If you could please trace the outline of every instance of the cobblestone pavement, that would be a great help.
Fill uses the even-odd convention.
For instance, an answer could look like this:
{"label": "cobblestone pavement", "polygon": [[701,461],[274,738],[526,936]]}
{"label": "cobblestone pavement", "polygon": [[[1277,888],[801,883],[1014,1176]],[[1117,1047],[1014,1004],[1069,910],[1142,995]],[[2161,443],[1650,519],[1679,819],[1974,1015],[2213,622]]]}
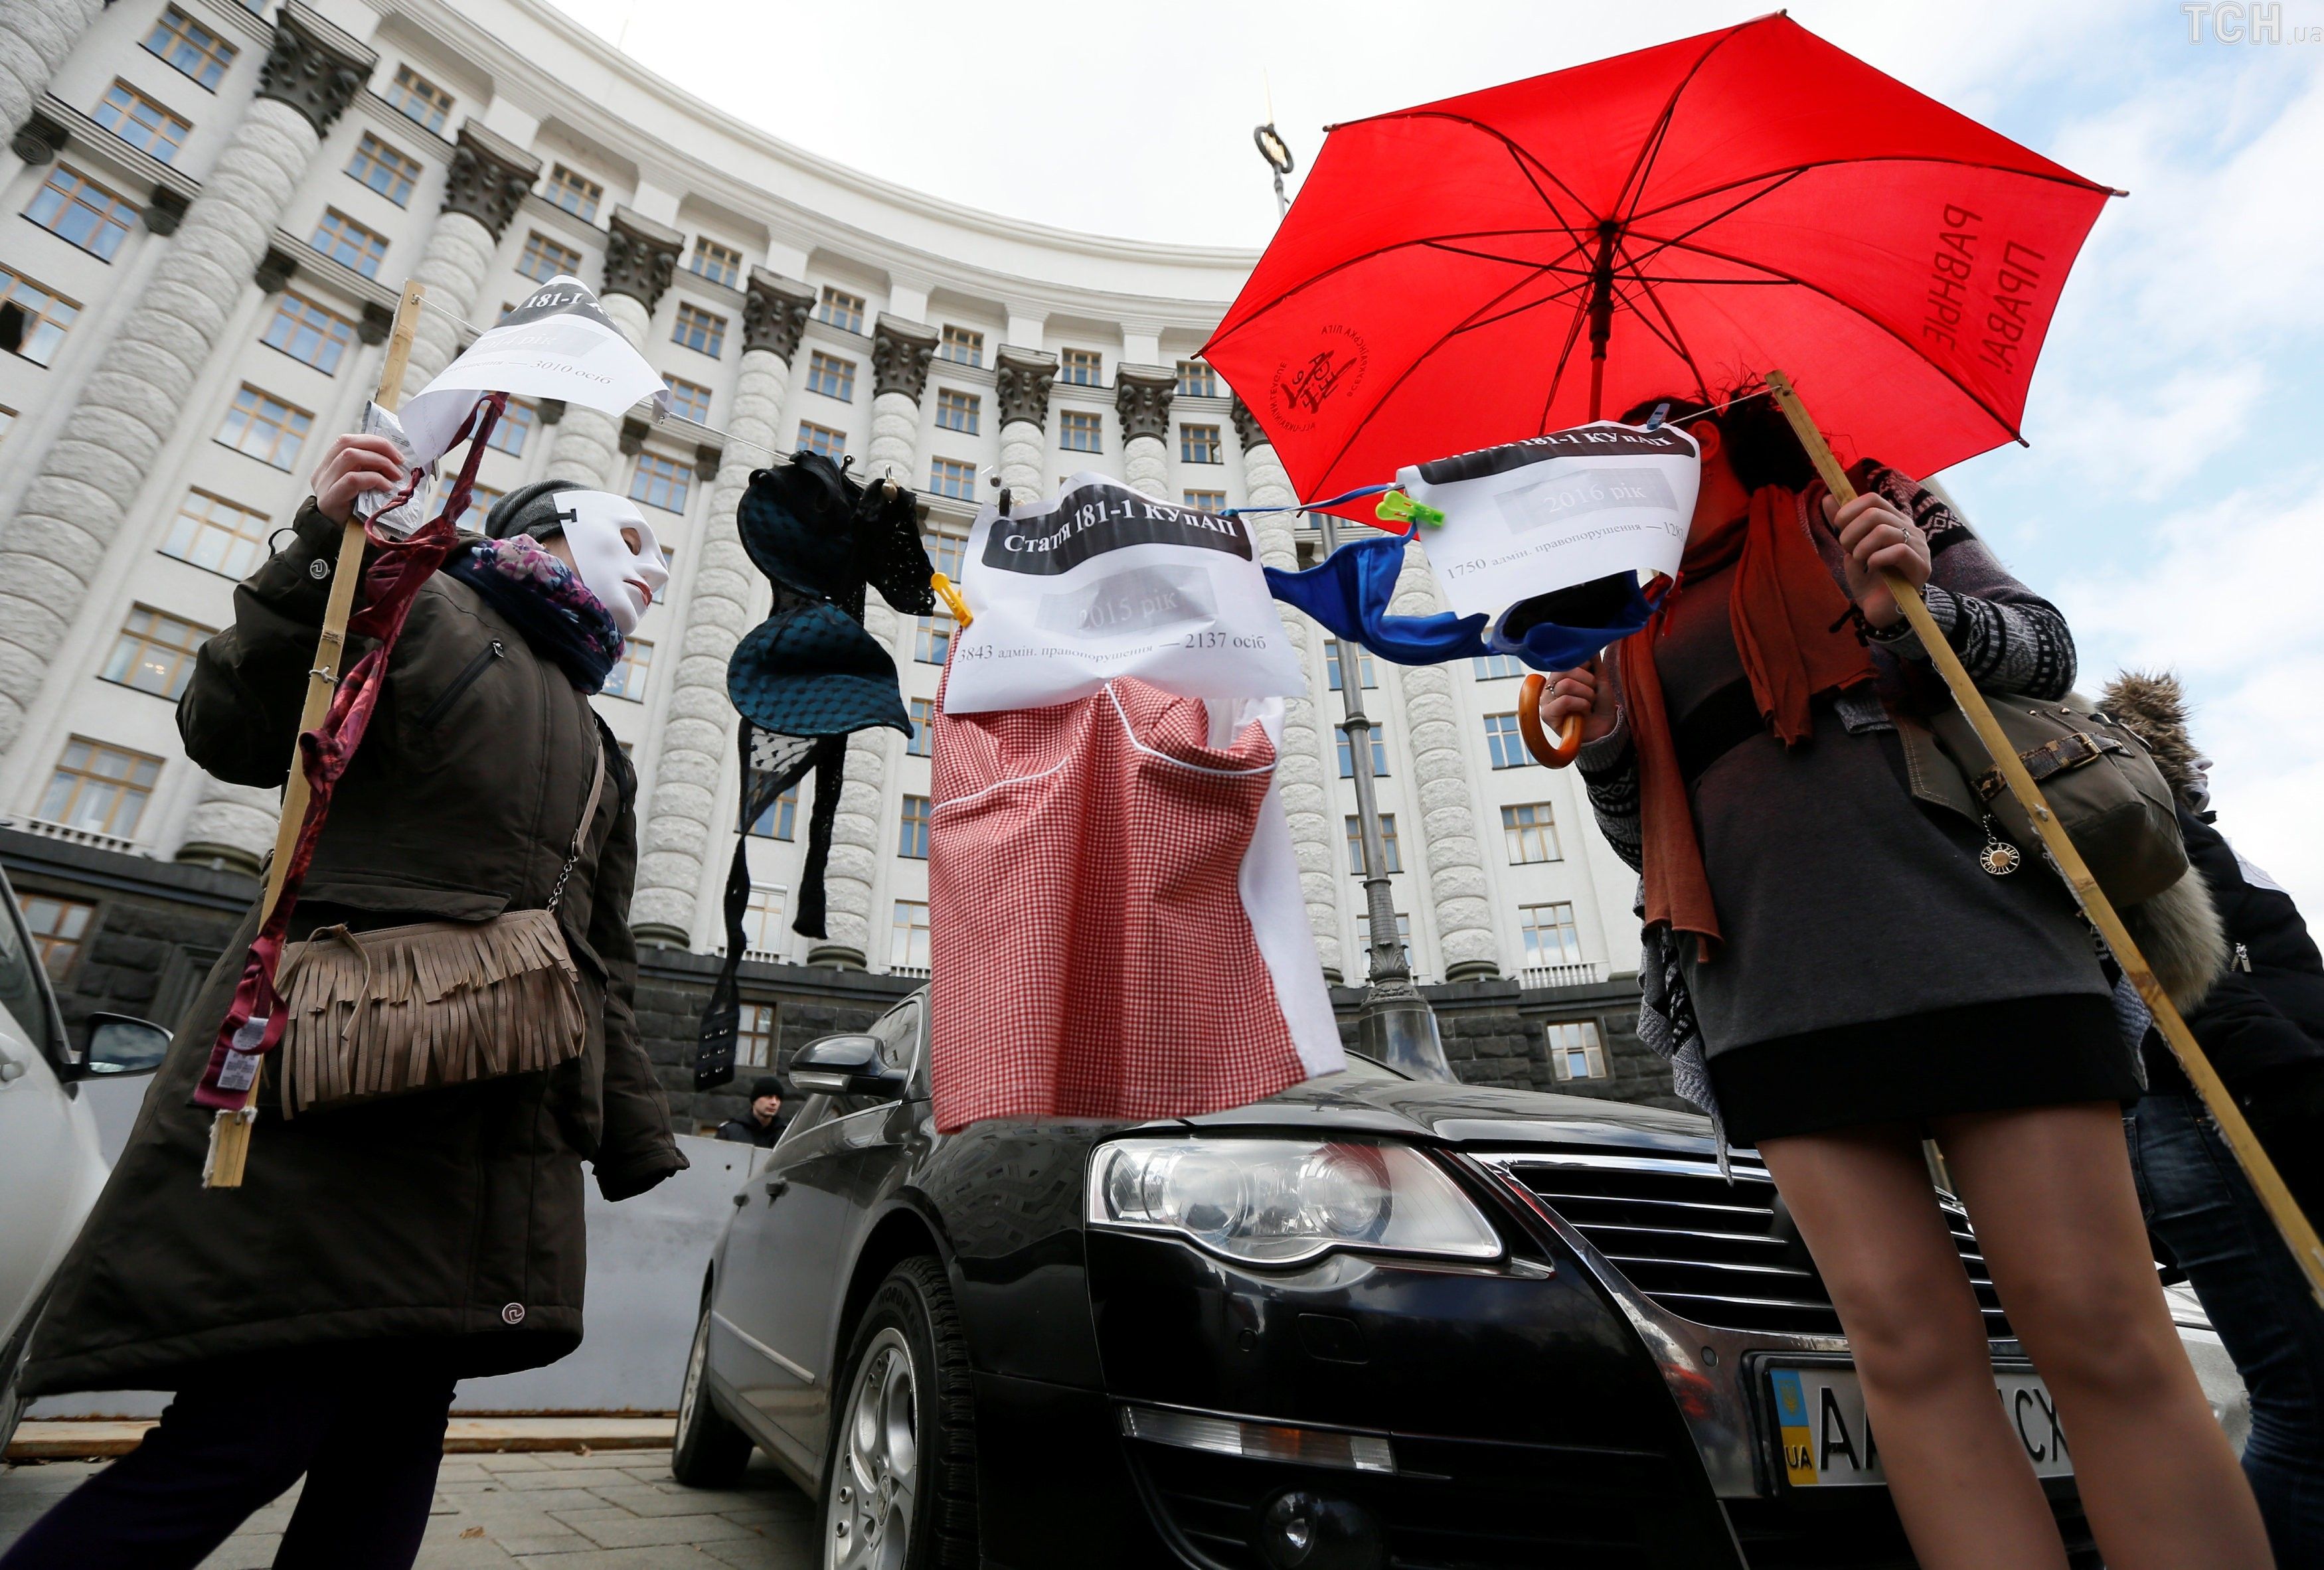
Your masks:
{"label": "cobblestone pavement", "polygon": [[[671,1477],[667,1455],[650,1451],[450,1455],[444,1459],[436,1501],[417,1570],[813,1570],[816,1538],[811,1501],[760,1455],[734,1490],[712,1492],[684,1489]],[[0,1547],[14,1540],[51,1503],[103,1466],[103,1462],[23,1463],[0,1468]],[[203,1570],[267,1570],[297,1496],[296,1488],[257,1513],[203,1565]]]}

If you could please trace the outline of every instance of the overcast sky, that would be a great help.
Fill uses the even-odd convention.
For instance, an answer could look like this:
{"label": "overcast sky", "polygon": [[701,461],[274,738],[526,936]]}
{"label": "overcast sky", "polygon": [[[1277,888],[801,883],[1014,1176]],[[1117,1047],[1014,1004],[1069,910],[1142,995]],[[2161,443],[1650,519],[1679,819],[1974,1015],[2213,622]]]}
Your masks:
{"label": "overcast sky", "polygon": [[[2132,192],[2103,214],[2064,296],[2026,410],[2031,449],[2006,448],[1957,467],[1945,480],[2018,574],[2064,607],[2080,638],[2086,689],[2125,663],[2176,666],[2196,697],[2198,740],[2214,756],[2221,829],[2324,919],[2324,0],[2282,0],[2280,42],[2225,42],[2172,0],[1948,0],[1948,4],[1794,4],[1794,18],[1877,66],[2098,181]],[[683,0],[556,0],[566,11],[691,92],[811,151],[952,200],[1062,226],[1154,240],[1263,246],[1275,203],[1249,133],[1269,106],[1305,169],[1325,124],[1547,71],[1747,19],[1750,5],[1583,5],[1547,0],[1333,0],[1333,4],[855,2],[845,6]]]}

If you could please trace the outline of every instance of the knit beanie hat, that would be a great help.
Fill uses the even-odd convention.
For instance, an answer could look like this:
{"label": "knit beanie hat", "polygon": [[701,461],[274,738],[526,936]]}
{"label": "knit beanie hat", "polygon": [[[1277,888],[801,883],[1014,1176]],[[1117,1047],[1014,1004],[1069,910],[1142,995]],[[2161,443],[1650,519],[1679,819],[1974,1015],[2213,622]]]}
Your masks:
{"label": "knit beanie hat", "polygon": [[753,1080],[749,1097],[753,1101],[770,1096],[779,1097],[782,1093],[781,1082],[777,1076],[761,1076]]}
{"label": "knit beanie hat", "polygon": [[543,541],[560,534],[572,511],[557,508],[557,494],[578,488],[568,482],[541,480],[513,490],[496,500],[486,516],[484,532],[489,538],[503,539],[524,533]]}

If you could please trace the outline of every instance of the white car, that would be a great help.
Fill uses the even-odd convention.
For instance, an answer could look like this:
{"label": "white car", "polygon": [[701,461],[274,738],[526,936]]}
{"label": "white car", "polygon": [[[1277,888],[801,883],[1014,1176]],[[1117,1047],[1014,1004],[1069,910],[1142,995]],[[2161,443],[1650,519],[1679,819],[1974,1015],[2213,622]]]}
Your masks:
{"label": "white car", "polygon": [[18,1374],[47,1286],[104,1184],[108,1170],[81,1081],[96,1078],[142,1075],[157,1069],[170,1042],[170,1033],[149,1022],[101,1013],[89,1016],[88,1051],[77,1053],[69,1043],[57,1003],[5,873],[0,873],[0,1452],[5,1450],[26,1404],[17,1394]]}

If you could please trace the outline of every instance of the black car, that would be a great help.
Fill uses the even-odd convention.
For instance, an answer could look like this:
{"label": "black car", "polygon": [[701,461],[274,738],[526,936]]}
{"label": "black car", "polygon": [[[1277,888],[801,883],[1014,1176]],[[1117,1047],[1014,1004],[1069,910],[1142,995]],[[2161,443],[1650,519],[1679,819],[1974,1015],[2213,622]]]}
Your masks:
{"label": "black car", "polygon": [[[828,1037],[801,1051],[790,1077],[816,1095],[744,1189],[709,1270],[683,1392],[674,1465],[687,1484],[729,1484],[758,1446],[820,1501],[825,1566],[1200,1567],[1204,1570],[1500,1570],[1500,1566],[1909,1566],[1833,1308],[1762,1165],[1739,1152],[1724,1176],[1704,1118],[1600,1100],[1411,1080],[1371,1062],[1231,1113],[1135,1125],[998,1121],[937,1136],[927,1096],[925,993],[859,1035]],[[2051,1494],[2076,1564],[2096,1563],[2049,1400],[2017,1353],[1962,1213],[1952,1226],[1991,1328],[1998,1385]]]}

